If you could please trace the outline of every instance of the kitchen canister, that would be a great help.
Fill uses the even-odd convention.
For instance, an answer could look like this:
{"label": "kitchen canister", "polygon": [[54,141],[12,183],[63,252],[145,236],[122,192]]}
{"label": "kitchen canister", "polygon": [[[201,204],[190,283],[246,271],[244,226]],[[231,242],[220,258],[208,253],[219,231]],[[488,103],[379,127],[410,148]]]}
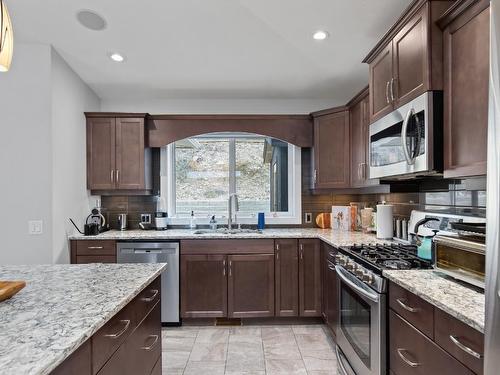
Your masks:
{"label": "kitchen canister", "polygon": [[376,234],[377,239],[393,239],[393,205],[381,204],[377,206],[377,213]]}

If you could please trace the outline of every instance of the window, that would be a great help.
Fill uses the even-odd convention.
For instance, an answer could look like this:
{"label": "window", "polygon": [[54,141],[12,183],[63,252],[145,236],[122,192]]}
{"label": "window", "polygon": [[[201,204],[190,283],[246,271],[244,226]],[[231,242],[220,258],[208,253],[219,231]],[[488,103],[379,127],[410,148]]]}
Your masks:
{"label": "window", "polygon": [[161,190],[162,196],[167,197],[169,213],[173,224],[185,224],[192,210],[202,223],[212,215],[216,215],[220,224],[227,221],[229,194],[236,193],[239,199],[238,223],[256,223],[257,212],[265,212],[267,223],[300,223],[300,199],[301,193],[300,148],[276,139],[252,134],[213,133],[177,141],[162,150],[162,183]]}

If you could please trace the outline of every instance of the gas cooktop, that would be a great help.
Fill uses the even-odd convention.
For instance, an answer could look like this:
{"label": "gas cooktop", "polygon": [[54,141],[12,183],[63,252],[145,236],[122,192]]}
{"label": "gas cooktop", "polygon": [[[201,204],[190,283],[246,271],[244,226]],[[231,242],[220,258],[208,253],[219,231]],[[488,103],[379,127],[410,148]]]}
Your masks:
{"label": "gas cooktop", "polygon": [[392,243],[390,244],[379,244],[355,245],[342,248],[347,254],[353,256],[358,261],[364,265],[379,273],[383,270],[398,270],[421,269],[432,269],[432,263],[417,257],[417,247],[413,245],[408,245]]}

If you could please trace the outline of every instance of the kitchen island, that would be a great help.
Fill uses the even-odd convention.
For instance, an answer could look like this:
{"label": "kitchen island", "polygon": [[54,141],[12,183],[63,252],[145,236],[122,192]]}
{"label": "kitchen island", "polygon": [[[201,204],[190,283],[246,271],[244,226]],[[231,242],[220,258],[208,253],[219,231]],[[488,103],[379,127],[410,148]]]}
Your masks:
{"label": "kitchen island", "polygon": [[[115,343],[122,343],[128,335],[133,336],[135,327],[141,324],[139,311],[158,320],[154,325],[161,326],[159,315],[152,316],[159,301],[159,296],[154,300],[150,298],[151,308],[135,309],[131,318],[113,322],[113,318],[121,313],[144,293],[148,292],[148,287],[159,280],[159,276],[164,270],[167,264],[87,264],[85,265],[46,265],[0,266],[0,280],[26,280],[26,287],[13,297],[0,303],[0,374],[48,374],[52,372],[58,373],[58,365],[64,366],[66,360],[81,347],[88,346],[88,356],[90,361],[90,352],[99,351],[102,355],[107,350],[100,350],[97,340],[89,340],[96,332],[108,329],[115,332],[120,327],[125,331]],[[113,352],[106,358],[101,359],[100,367],[94,363],[87,365],[96,373]],[[126,328],[119,323],[128,321]]]}

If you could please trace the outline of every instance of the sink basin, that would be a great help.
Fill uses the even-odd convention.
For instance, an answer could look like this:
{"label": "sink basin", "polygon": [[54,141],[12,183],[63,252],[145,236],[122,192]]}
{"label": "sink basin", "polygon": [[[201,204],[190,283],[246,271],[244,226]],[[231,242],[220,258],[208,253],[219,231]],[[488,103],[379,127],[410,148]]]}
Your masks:
{"label": "sink basin", "polygon": [[219,228],[221,229],[214,230],[206,229],[202,229],[194,231],[193,233],[197,235],[206,234],[221,234],[228,235],[232,234],[251,233],[257,233],[262,234],[262,231],[257,229],[233,229],[229,230],[228,228]]}

